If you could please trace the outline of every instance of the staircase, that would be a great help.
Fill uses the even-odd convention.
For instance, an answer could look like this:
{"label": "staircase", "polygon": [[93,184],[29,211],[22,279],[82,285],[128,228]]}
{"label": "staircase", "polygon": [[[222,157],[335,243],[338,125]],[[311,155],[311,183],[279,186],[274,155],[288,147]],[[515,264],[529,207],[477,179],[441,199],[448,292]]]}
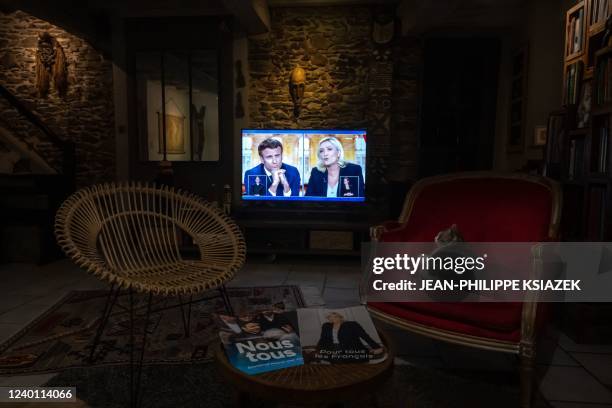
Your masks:
{"label": "staircase", "polygon": [[54,217],[57,210],[70,191],[69,182],[63,174],[24,174],[10,175],[2,174],[0,178],[0,262],[28,262],[43,263],[59,258],[60,254],[59,248],[56,244],[53,232]]}
{"label": "staircase", "polygon": [[[74,167],[74,144],[61,139],[7,89],[0,85],[0,112],[5,116],[15,117],[19,121],[27,121],[28,128],[32,129],[27,141],[11,129],[15,122],[0,119],[0,262],[28,262],[43,263],[56,259],[62,255],[56,244],[53,231],[55,213],[63,201],[74,189],[75,176]],[[47,151],[54,149],[59,152],[60,162],[48,160],[38,147],[45,145]],[[9,110],[10,115],[5,115]]]}

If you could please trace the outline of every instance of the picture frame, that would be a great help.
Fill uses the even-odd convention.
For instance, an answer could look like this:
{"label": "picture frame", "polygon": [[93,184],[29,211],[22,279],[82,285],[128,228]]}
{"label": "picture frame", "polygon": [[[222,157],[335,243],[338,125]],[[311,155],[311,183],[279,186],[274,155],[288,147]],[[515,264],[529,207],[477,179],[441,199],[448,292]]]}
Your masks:
{"label": "picture frame", "polygon": [[[167,154],[184,154],[185,150],[184,143],[185,145],[184,135],[185,131],[184,127],[185,117],[171,114],[165,114],[166,119],[165,123],[166,151]],[[162,114],[157,112],[158,131],[159,143],[159,153],[163,155],[164,138]]]}
{"label": "picture frame", "polygon": [[533,139],[533,146],[536,147],[542,147],[546,145],[547,133],[548,129],[546,125],[537,125],[539,126],[535,126],[534,130]]}

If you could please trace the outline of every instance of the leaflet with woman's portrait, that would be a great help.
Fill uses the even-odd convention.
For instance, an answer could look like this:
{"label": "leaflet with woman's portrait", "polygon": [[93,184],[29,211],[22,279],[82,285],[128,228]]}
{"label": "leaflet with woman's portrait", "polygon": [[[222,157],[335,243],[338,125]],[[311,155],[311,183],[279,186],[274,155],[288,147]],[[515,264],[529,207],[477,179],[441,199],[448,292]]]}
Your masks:
{"label": "leaflet with woman's portrait", "polygon": [[245,313],[235,316],[220,314],[216,315],[219,332],[228,359],[233,366],[249,375],[301,365],[305,363],[326,364],[345,363],[377,363],[387,359],[387,351],[382,342],[366,309],[362,306],[337,309],[317,309],[303,308],[287,312],[277,304],[265,309]]}
{"label": "leaflet with woman's portrait", "polygon": [[364,306],[335,309],[310,309],[306,308],[298,309],[298,318],[302,353],[305,363],[319,363],[323,364],[344,363],[378,363],[385,360],[387,356],[387,351],[379,336],[368,312]]}

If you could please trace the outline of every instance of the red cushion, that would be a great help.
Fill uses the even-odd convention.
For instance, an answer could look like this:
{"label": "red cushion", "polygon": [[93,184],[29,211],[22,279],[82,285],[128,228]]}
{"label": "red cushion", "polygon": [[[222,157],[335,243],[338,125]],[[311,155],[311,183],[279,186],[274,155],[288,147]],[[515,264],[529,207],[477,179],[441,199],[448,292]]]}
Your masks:
{"label": "red cushion", "polygon": [[[432,242],[438,233],[454,224],[467,242],[536,242],[547,241],[552,209],[552,195],[549,189],[543,185],[524,180],[492,177],[488,178],[469,178],[445,180],[427,185],[419,192],[408,220],[403,226],[385,232],[380,239],[384,242]],[[487,338],[516,342],[520,341],[522,303],[512,303],[383,303],[375,302],[367,305],[386,313],[410,321],[441,329]]]}

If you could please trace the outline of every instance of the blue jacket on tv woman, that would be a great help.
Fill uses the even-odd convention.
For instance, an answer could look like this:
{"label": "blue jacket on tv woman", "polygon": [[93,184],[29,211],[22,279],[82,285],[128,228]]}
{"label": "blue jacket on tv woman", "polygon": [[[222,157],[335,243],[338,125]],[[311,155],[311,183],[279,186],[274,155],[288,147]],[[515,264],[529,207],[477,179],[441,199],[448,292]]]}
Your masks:
{"label": "blue jacket on tv woman", "polygon": [[[347,162],[345,166],[340,168],[339,178],[337,186],[337,197],[364,197],[365,189],[362,169],[360,165]],[[327,170],[322,172],[315,166],[311,171],[305,196],[316,196],[327,197]],[[345,179],[346,178],[348,182],[348,188]]]}

